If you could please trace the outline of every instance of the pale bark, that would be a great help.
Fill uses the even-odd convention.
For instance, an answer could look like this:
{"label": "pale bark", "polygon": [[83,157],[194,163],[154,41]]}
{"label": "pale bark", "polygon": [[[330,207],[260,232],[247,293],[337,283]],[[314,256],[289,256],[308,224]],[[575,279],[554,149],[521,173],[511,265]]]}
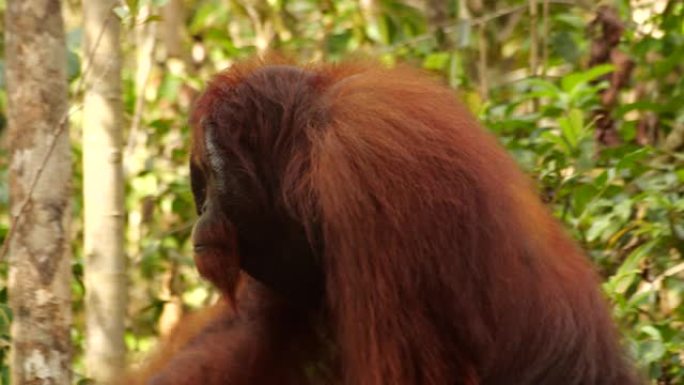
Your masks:
{"label": "pale bark", "polygon": [[538,74],[539,61],[538,52],[539,43],[538,24],[538,5],[537,0],[529,0],[530,25],[530,48],[529,61],[530,71],[532,76],[537,76]]}
{"label": "pale bark", "polygon": [[185,25],[185,10],[182,0],[170,0],[162,8],[161,36],[163,44],[166,49],[168,57],[181,59],[185,62],[189,62],[188,52],[186,48],[187,40],[187,33]]}
{"label": "pale bark", "polygon": [[86,361],[87,375],[99,384],[111,384],[120,376],[125,363],[124,322],[126,299],[126,285],[123,230],[124,210],[124,196],[122,160],[122,120],[120,26],[118,18],[111,12],[119,2],[115,0],[86,0],[83,4],[84,30],[84,50],[89,60],[85,65],[88,71],[84,99],[83,137],[84,201],[84,238],[86,303]]}
{"label": "pale bark", "polygon": [[[135,103],[134,112],[131,122],[131,126],[125,151],[125,168],[127,172],[131,171],[132,166],[130,163],[135,154],[135,150],[144,145],[141,139],[145,140],[145,132],[140,132],[140,126],[142,122],[142,117],[145,105],[145,94],[150,76],[152,72],[154,62],[153,58],[156,45],[157,22],[146,22],[140,24],[135,31],[135,50],[136,54],[135,79]],[[152,15],[152,5],[145,5],[139,11],[139,17],[146,18]],[[136,159],[137,163],[144,163],[145,158],[140,156]]]}
{"label": "pale bark", "polygon": [[11,0],[7,2],[5,46],[8,107],[8,142],[11,153],[9,178],[12,222],[13,226],[9,241],[9,302],[13,311],[11,359],[10,363],[12,384],[69,384],[71,359],[70,331],[71,321],[71,300],[70,291],[71,269],[70,259],[71,169],[70,146],[67,125],[68,98],[65,37],[60,0]]}

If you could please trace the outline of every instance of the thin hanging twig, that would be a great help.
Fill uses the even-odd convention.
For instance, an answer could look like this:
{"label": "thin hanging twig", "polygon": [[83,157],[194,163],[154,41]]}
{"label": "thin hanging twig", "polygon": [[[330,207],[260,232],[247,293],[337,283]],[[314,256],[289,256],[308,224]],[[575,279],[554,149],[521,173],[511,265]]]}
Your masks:
{"label": "thin hanging twig", "polygon": [[[124,151],[125,154],[130,155],[135,148],[138,134],[142,121],[142,117],[145,107],[145,93],[150,77],[152,70],[152,58],[156,45],[155,32],[156,34],[156,24],[152,22],[144,22],[140,27],[136,36],[137,48],[138,48],[137,57],[137,70],[135,75],[136,85],[136,102],[134,108],[134,113],[131,122],[131,126],[127,142]],[[151,8],[146,8],[147,13],[145,17],[151,16]]]}
{"label": "thin hanging twig", "polygon": [[538,5],[537,0],[529,0],[530,28],[530,45],[529,58],[530,74],[535,77],[538,73],[539,58],[538,55],[539,40],[538,25]]}
{"label": "thin hanging twig", "polygon": [[479,27],[478,52],[479,50],[479,62],[478,66],[479,70],[480,92],[480,96],[483,100],[488,98],[488,91],[489,87],[487,77],[488,66],[487,59],[487,50],[488,48],[486,34],[486,23],[482,23]]}
{"label": "thin hanging twig", "polygon": [[546,77],[548,68],[549,52],[550,23],[550,5],[549,0],[543,0],[543,20],[542,45],[542,53],[541,74],[542,78]]}

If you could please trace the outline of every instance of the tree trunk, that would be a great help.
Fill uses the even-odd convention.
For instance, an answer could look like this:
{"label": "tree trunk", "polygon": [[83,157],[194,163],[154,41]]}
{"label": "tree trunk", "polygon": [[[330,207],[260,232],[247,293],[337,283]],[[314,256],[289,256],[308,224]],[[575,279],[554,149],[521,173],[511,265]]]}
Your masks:
{"label": "tree trunk", "polygon": [[121,79],[120,24],[112,10],[119,2],[115,0],[86,0],[83,4],[84,30],[84,51],[89,62],[85,66],[87,73],[84,101],[83,133],[84,201],[84,236],[86,303],[86,362],[87,374],[99,384],[111,384],[119,377],[125,365],[124,325],[126,298],[123,225],[124,213],[124,188],[123,184],[121,116],[122,112]]}
{"label": "tree trunk", "polygon": [[162,7],[161,39],[167,52],[167,57],[182,59],[184,62],[189,63],[189,58],[185,46],[187,38],[187,34],[186,30],[184,5],[182,0],[169,0],[167,4]]}
{"label": "tree trunk", "polygon": [[71,347],[70,343],[71,307],[70,283],[71,277],[69,224],[71,211],[71,165],[69,135],[67,124],[68,113],[67,58],[60,0],[8,0],[6,12],[6,54],[10,164],[9,176],[11,209],[13,227],[9,242],[9,300],[14,316],[11,330],[12,338],[11,376],[13,384],[71,384]]}

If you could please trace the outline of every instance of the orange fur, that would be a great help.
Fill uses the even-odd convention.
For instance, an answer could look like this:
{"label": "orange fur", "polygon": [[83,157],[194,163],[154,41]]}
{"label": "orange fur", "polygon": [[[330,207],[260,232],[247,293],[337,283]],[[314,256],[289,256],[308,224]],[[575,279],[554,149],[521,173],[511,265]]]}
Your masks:
{"label": "orange fur", "polygon": [[201,334],[206,327],[217,319],[221,318],[230,311],[223,301],[197,312],[184,316],[169,334],[169,336],[159,344],[151,356],[138,368],[130,373],[121,383],[123,385],[144,385],[157,373],[162,371],[167,365],[169,361],[188,345],[188,343]]}
{"label": "orange fur", "polygon": [[633,385],[640,383],[622,352],[595,274],[587,260],[537,198],[528,181],[489,133],[485,132],[446,86],[412,68],[400,66],[391,70],[366,62],[298,67],[279,61],[272,63],[253,61],[236,66],[214,78],[198,101],[193,116],[192,184],[200,215],[194,236],[197,260],[205,276],[230,297],[238,267],[254,278],[237,297],[239,316],[221,313],[188,336],[180,350],[170,349],[170,362],[153,365],[153,385],[329,384],[360,385]]}
{"label": "orange fur", "polygon": [[301,350],[308,346],[305,338],[298,338],[307,324],[299,315],[300,311],[294,311],[284,302],[262,285],[248,278],[246,283],[238,292],[238,299],[242,304],[240,313],[235,313],[228,302],[223,301],[184,318],[166,340],[162,341],[154,354],[139,368],[130,372],[122,381],[120,385],[210,385],[269,384],[296,385],[305,383],[304,375],[295,368],[284,364],[278,357],[284,356],[291,360],[309,353]]}

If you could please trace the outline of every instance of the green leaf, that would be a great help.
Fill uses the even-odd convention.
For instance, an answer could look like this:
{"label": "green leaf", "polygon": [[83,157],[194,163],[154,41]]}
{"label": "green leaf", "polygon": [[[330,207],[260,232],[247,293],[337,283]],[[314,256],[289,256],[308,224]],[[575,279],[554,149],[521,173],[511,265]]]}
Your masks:
{"label": "green leaf", "polygon": [[565,154],[571,154],[571,149],[566,141],[562,137],[551,131],[544,131],[540,136],[547,141],[553,144],[557,149]]}
{"label": "green leaf", "polygon": [[640,360],[647,364],[659,361],[664,356],[667,351],[660,332],[658,329],[651,325],[646,325],[640,328],[640,332],[649,337],[648,339],[640,343],[638,348]]}
{"label": "green leaf", "polygon": [[588,241],[592,242],[596,240],[602,236],[604,232],[608,229],[611,224],[611,220],[610,216],[603,216],[593,221],[590,227],[587,232],[586,236]]}
{"label": "green leaf", "polygon": [[75,79],[80,75],[81,71],[81,64],[79,55],[70,50],[67,53],[67,74],[69,81],[73,81]]}
{"label": "green leaf", "polygon": [[572,196],[574,204],[573,204],[576,217],[577,216],[581,216],[585,209],[588,203],[596,197],[598,192],[597,188],[593,185],[589,184],[585,184],[580,186],[574,190]]}
{"label": "green leaf", "polygon": [[0,306],[0,334],[9,334],[9,328],[11,324],[12,320],[12,312],[9,306],[3,303]]}
{"label": "green leaf", "polygon": [[533,79],[526,80],[524,84],[532,88],[532,93],[537,97],[558,98],[562,91],[557,85],[549,81],[544,80],[536,78],[531,78]]}
{"label": "green leaf", "polygon": [[564,77],[561,81],[561,88],[566,92],[573,92],[578,86],[586,85],[592,81],[597,79],[602,76],[614,71],[614,66],[610,64],[604,64],[592,68],[584,72],[572,73]]}
{"label": "green leaf", "polygon": [[620,158],[616,165],[616,168],[621,169],[629,169],[634,168],[635,164],[639,161],[646,158],[646,157],[653,152],[648,148],[644,147],[636,150],[625,155]]}
{"label": "green leaf", "polygon": [[390,44],[392,41],[392,32],[393,28],[392,23],[390,19],[387,15],[380,15],[366,25],[365,31],[368,38],[378,43],[383,44]]}
{"label": "green leaf", "polygon": [[172,75],[168,74],[164,78],[159,88],[159,95],[160,99],[164,100],[173,101],[177,99],[179,91],[182,85],[182,79]]}
{"label": "green leaf", "polygon": [[577,148],[584,131],[584,119],[583,112],[578,109],[571,109],[566,116],[559,117],[558,121],[563,137],[567,142],[570,148],[573,149]]}
{"label": "green leaf", "polygon": [[81,49],[83,42],[83,28],[74,28],[69,30],[66,36],[67,46],[69,50],[77,51],[77,50]]}
{"label": "green leaf", "polygon": [[[638,278],[641,271],[639,267],[642,262],[656,245],[656,241],[650,241],[638,247],[630,253],[614,275],[610,277],[607,284],[611,289],[610,291],[615,293],[624,294],[626,291],[634,282]],[[609,220],[610,218],[606,216],[601,219]]]}
{"label": "green leaf", "polygon": [[445,69],[450,60],[451,55],[447,52],[439,52],[428,55],[423,62],[423,68],[431,70],[441,70]]}
{"label": "green leaf", "polygon": [[131,17],[131,7],[122,6],[118,6],[113,9],[113,11],[121,21],[125,21]]}
{"label": "green leaf", "polygon": [[553,34],[551,38],[550,47],[553,54],[562,57],[567,63],[576,63],[580,57],[581,53],[577,43],[573,38],[572,34],[565,31],[561,31]]}
{"label": "green leaf", "polygon": [[158,22],[162,20],[162,17],[159,15],[150,15],[141,23],[143,24],[147,24],[153,22]]}
{"label": "green leaf", "polygon": [[684,168],[683,168],[675,171],[675,176],[676,174],[677,178],[680,182],[684,182]]}
{"label": "green leaf", "polygon": [[594,185],[597,189],[603,189],[606,185],[609,179],[609,174],[608,170],[604,170],[598,177],[596,177],[593,183]]}

